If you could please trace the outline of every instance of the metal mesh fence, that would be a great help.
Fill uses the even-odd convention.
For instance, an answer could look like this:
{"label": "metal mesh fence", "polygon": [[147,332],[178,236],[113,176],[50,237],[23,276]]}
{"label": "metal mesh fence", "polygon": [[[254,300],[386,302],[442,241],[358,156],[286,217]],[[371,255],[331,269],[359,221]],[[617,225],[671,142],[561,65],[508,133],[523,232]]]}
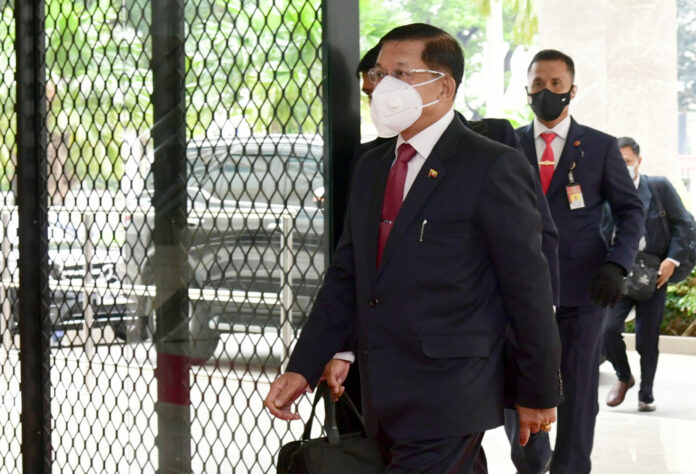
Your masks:
{"label": "metal mesh fence", "polygon": [[21,406],[18,400],[20,382],[20,369],[18,353],[19,343],[17,317],[17,291],[18,285],[17,262],[17,219],[15,203],[17,154],[16,139],[16,125],[14,84],[16,68],[14,54],[14,9],[7,4],[0,12],[0,73],[3,77],[0,81],[0,128],[3,132],[0,141],[0,218],[2,225],[0,247],[0,274],[2,281],[0,288],[0,333],[2,337],[2,349],[0,349],[0,363],[2,370],[0,377],[0,392],[2,396],[2,404],[5,408],[6,418],[0,428],[0,451],[5,454],[0,472],[17,472],[22,464],[21,449],[21,429],[20,418]]}
{"label": "metal mesh fence", "polygon": [[[322,118],[321,1],[119,0],[45,0],[45,144],[48,236],[48,294],[43,329],[50,342],[50,463],[54,472],[273,472],[279,445],[298,436],[301,426],[273,421],[261,405],[269,384],[279,372],[321,282],[328,243],[324,235],[326,210],[324,145],[320,133]],[[19,378],[17,210],[15,206],[14,13],[11,5],[0,1],[0,70],[4,76],[0,84],[0,189],[2,193],[2,284],[0,295],[2,341],[0,391],[9,414],[0,431],[0,449],[5,455],[0,472],[17,472],[22,465]],[[164,87],[166,71],[180,76],[181,90]],[[171,98],[169,110],[160,108],[162,96]],[[305,399],[299,409],[306,414],[310,405]]]}

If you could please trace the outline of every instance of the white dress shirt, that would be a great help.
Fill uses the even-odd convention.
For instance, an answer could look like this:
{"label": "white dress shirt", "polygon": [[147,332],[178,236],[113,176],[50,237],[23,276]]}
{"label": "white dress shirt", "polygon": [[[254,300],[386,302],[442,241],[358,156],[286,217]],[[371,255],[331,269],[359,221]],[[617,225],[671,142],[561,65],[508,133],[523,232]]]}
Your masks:
{"label": "white dress shirt", "polygon": [[553,151],[555,164],[554,167],[557,166],[567,139],[571,122],[570,114],[560,122],[550,129],[543,124],[535,117],[533,124],[533,129],[535,140],[535,148],[538,162],[540,162],[544,151],[546,147],[546,143],[541,136],[542,133],[551,132],[557,135],[551,142],[551,147]]}
{"label": "white dress shirt", "polygon": [[[451,108],[445,115],[407,141],[400,135],[398,136],[395,150],[394,163],[398,152],[399,146],[404,143],[409,143],[416,150],[416,154],[408,163],[408,167],[404,187],[404,200],[420,170],[432,151],[432,150],[454,118],[454,112]],[[334,358],[348,361],[352,363],[355,359],[355,354],[351,352],[339,352],[334,355]]]}

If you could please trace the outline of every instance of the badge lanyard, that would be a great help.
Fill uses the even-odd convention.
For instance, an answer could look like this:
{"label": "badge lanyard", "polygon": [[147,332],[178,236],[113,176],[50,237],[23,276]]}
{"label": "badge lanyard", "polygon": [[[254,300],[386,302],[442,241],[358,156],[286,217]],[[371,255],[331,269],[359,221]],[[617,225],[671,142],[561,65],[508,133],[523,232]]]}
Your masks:
{"label": "badge lanyard", "polygon": [[[568,184],[566,188],[569,206],[571,210],[583,209],[585,206],[581,185],[575,182],[573,174],[573,171],[576,167],[577,160],[574,160],[570,167],[568,174]],[[580,148],[581,156],[584,157],[584,151]],[[576,141],[575,145],[578,146],[580,143]]]}

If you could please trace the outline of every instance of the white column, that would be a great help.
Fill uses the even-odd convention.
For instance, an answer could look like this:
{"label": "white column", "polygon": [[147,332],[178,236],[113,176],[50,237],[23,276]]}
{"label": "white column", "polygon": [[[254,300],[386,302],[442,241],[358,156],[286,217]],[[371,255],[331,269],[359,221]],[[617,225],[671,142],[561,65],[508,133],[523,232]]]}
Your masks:
{"label": "white column", "polygon": [[555,0],[538,0],[539,28],[539,47],[559,49],[575,60],[578,93],[571,106],[571,113],[579,122],[617,136],[632,136],[641,146],[641,153],[645,160],[642,169],[644,173],[667,175],[673,180],[679,180],[677,165],[677,41],[676,0],[569,0],[562,2]]}

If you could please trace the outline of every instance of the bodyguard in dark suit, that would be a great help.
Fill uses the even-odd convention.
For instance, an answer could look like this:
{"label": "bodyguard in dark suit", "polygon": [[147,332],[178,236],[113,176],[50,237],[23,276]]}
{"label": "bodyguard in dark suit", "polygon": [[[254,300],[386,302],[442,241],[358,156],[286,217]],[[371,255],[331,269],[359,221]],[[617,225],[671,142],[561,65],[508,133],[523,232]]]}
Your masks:
{"label": "bodyguard in dark suit", "polygon": [[[528,69],[528,93],[536,118],[533,123],[518,130],[522,146],[529,161],[538,170],[554,221],[559,231],[560,301],[557,318],[563,350],[561,367],[564,399],[558,410],[558,431],[552,461],[548,433],[536,434],[525,448],[519,448],[514,437],[515,426],[514,412],[506,411],[506,428],[511,441],[513,462],[521,473],[538,473],[550,469],[552,473],[582,474],[590,472],[595,420],[598,409],[598,372],[601,336],[607,307],[615,304],[620,296],[623,278],[632,265],[643,230],[642,205],[621,157],[615,138],[577,123],[570,117],[568,106],[575,93],[573,60],[566,55],[556,50],[543,50],[534,57]],[[617,222],[615,242],[608,248],[600,233],[602,207],[605,200],[611,204]]]}
{"label": "bodyguard in dark suit", "polygon": [[[554,299],[554,306],[558,307],[560,303],[560,278],[558,258],[558,232],[553,220],[539,180],[535,178],[535,190],[537,195],[538,209],[542,217],[542,251],[549,265]],[[470,129],[490,139],[516,149],[523,152],[519,138],[509,121],[505,119],[489,118],[473,121],[468,121],[460,112],[456,112],[457,117]]]}
{"label": "bodyguard in dark suit", "polygon": [[[664,312],[667,284],[675,269],[688,256],[691,219],[674,188],[666,178],[658,176],[650,177],[637,173],[641,163],[640,148],[633,138],[623,137],[618,140],[620,149],[643,204],[645,215],[645,234],[640,243],[640,250],[658,256],[661,260],[655,292],[647,300],[637,301],[624,295],[609,312],[604,331],[604,352],[615,369],[618,380],[608,394],[606,402],[609,406],[617,406],[623,402],[626,393],[635,383],[626,354],[626,348],[622,335],[626,318],[631,309],[635,307],[636,315],[635,324],[636,348],[640,355],[641,377],[638,405],[638,411],[654,411],[656,407],[653,391],[653,385],[658,359],[658,341]],[[607,218],[614,224],[608,213]]]}
{"label": "bodyguard in dark suit", "polygon": [[520,153],[475,134],[454,118],[452,103],[463,73],[463,55],[457,42],[450,35],[429,25],[415,24],[395,29],[386,36],[374,74],[381,80],[373,93],[372,104],[379,127],[397,130],[398,140],[373,149],[356,166],[346,225],[312,312],[289,361],[287,371],[273,383],[264,405],[281,419],[298,419],[291,411],[292,402],[319,379],[325,364],[355,330],[363,393],[363,408],[369,436],[377,442],[388,464],[387,472],[469,473],[478,461],[483,432],[503,423],[503,347],[506,326],[510,323],[519,342],[516,356],[518,373],[517,401],[523,438],[552,423],[559,396],[560,345],[552,309],[553,302],[548,265],[541,251],[541,219],[536,204],[533,173]]}

